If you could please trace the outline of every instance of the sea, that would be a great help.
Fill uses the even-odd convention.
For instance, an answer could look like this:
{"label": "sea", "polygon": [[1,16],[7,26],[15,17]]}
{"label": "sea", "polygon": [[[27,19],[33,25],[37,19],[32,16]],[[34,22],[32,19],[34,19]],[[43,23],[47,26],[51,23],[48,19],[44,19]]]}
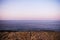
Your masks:
{"label": "sea", "polygon": [[6,31],[60,31],[60,20],[0,20],[0,31],[3,31],[1,30]]}

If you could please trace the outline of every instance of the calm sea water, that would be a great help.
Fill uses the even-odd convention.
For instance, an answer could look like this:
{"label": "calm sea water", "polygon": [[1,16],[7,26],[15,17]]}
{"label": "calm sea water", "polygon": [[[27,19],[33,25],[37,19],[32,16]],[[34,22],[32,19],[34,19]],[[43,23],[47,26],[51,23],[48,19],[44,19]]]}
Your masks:
{"label": "calm sea water", "polygon": [[16,31],[22,31],[23,30],[24,31],[33,30],[37,31],[42,30],[49,30],[56,31],[60,31],[60,21],[56,20],[0,20],[0,30],[16,30],[14,31],[18,30]]}

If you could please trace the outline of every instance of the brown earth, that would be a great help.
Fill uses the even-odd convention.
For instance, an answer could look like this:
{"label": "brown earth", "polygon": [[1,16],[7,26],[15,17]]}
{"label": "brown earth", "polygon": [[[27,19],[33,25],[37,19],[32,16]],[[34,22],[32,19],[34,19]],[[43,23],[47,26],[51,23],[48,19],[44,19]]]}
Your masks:
{"label": "brown earth", "polygon": [[40,31],[42,32],[0,32],[0,40],[60,40],[60,32],[46,32]]}

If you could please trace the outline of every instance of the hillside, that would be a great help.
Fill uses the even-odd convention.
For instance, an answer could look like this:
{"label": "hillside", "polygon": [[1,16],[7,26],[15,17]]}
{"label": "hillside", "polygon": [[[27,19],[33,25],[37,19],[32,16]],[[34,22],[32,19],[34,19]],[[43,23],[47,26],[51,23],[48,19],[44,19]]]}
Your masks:
{"label": "hillside", "polygon": [[46,32],[42,31],[38,32],[33,31],[29,32],[0,32],[0,40],[60,40],[60,32]]}

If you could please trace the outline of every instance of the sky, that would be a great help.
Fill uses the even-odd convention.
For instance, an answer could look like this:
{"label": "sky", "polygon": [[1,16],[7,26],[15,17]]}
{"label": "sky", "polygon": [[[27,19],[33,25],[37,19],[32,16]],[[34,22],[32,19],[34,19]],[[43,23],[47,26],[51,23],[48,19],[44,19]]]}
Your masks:
{"label": "sky", "polygon": [[0,20],[59,20],[60,18],[59,19],[60,15],[60,11],[59,13],[60,10],[59,9],[60,4],[59,6],[60,2],[59,4],[60,1],[58,0],[0,0]]}

